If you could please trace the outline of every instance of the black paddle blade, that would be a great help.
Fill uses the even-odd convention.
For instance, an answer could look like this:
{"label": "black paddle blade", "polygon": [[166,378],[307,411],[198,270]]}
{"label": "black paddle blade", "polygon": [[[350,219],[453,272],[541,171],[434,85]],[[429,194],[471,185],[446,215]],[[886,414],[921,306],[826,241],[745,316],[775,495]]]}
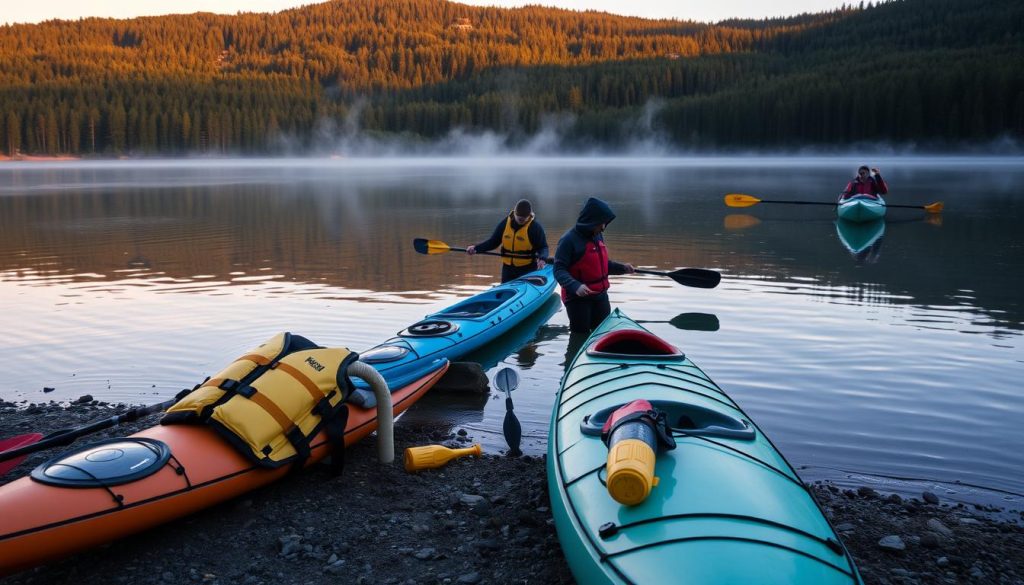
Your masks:
{"label": "black paddle blade", "polygon": [[520,448],[521,438],[521,426],[513,410],[512,401],[509,396],[506,400],[506,412],[503,424],[503,431],[504,437],[509,447],[509,455],[517,455],[521,454]]}
{"label": "black paddle blade", "polygon": [[712,270],[693,268],[685,268],[666,274],[671,278],[681,285],[692,287],[710,289],[717,287],[721,280],[721,273]]}
{"label": "black paddle blade", "polygon": [[713,314],[701,313],[682,313],[671,319],[668,323],[679,329],[699,331],[718,331],[720,326],[717,316]]}
{"label": "black paddle blade", "polygon": [[413,246],[416,252],[423,254],[429,254],[428,247],[428,240],[421,238],[417,238],[413,240]]}

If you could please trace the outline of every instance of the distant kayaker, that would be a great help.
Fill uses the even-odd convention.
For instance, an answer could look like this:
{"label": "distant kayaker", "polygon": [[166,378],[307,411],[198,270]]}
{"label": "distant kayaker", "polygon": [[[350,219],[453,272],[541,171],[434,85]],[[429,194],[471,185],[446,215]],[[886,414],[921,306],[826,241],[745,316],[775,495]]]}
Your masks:
{"label": "distant kayaker", "polygon": [[631,264],[615,262],[610,259],[602,233],[615,216],[610,207],[601,200],[591,197],[584,204],[574,227],[567,231],[559,241],[554,259],[555,263],[554,275],[561,287],[561,296],[569,318],[570,330],[575,333],[588,333],[597,327],[611,312],[608,294],[609,274],[621,274],[632,273],[636,270]]}
{"label": "distant kayaker", "polygon": [[466,247],[466,253],[472,255],[478,252],[487,252],[500,246],[503,264],[501,278],[502,283],[518,278],[528,273],[545,267],[549,250],[544,229],[536,219],[531,202],[522,198],[504,219],[499,222],[490,237],[485,241]]}
{"label": "distant kayaker", "polygon": [[877,168],[869,168],[867,165],[859,167],[857,175],[851,180],[843,191],[840,196],[840,201],[858,195],[867,196],[873,199],[878,199],[879,195],[884,195],[888,193],[887,185],[880,175]]}

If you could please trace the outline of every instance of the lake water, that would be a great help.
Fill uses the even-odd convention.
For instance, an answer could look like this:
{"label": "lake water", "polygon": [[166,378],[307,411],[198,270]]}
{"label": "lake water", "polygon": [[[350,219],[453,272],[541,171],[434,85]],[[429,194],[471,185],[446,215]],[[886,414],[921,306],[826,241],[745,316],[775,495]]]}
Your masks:
{"label": "lake water", "polygon": [[[1024,222],[1024,160],[1017,158],[773,158],[679,159],[242,160],[3,163],[0,167],[0,254],[1,398],[16,401],[72,400],[87,393],[100,400],[150,404],[191,386],[279,331],[297,332],[321,344],[367,349],[426,315],[497,282],[497,258],[457,254],[417,256],[410,240],[423,236],[461,247],[483,239],[518,197],[531,198],[553,247],[588,195],[604,198],[618,215],[605,234],[614,259],[654,269],[711,268],[724,273],[720,288],[700,291],[652,275],[614,277],[611,302],[684,351],[737,400],[808,480],[824,479],[917,495],[926,488],[950,499],[1024,508],[1024,383]],[[528,454],[544,453],[550,408],[567,355],[567,318],[556,301],[546,324],[532,323],[478,356],[492,376],[503,365],[519,368],[522,382],[513,395]],[[942,200],[947,208],[939,217],[910,209],[891,209],[881,234],[837,229],[831,207],[766,204],[735,210],[723,205],[724,193],[749,193],[763,198],[831,201],[861,163],[880,166],[891,187],[890,203],[917,205]],[[405,415],[408,419],[466,430],[491,453],[503,450],[504,396],[430,394]]]}

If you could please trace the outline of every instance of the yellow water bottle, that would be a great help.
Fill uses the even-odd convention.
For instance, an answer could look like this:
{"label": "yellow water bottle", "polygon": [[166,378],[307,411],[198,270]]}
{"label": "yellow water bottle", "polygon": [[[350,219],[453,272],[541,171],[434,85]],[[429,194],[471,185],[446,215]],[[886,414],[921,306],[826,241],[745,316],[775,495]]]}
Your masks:
{"label": "yellow water bottle", "polygon": [[481,456],[482,450],[478,443],[470,447],[453,449],[440,445],[431,445],[406,448],[404,458],[404,464],[406,472],[413,472],[425,469],[441,467],[454,458],[470,455]]}
{"label": "yellow water bottle", "polygon": [[[663,415],[659,416],[647,400],[636,400],[614,411],[602,428],[602,438],[608,447],[606,488],[610,496],[623,505],[636,505],[642,503],[658,483],[658,479],[654,474],[656,454],[660,439],[669,449],[674,448],[674,440],[665,436]],[[659,417],[662,427],[659,433]]]}

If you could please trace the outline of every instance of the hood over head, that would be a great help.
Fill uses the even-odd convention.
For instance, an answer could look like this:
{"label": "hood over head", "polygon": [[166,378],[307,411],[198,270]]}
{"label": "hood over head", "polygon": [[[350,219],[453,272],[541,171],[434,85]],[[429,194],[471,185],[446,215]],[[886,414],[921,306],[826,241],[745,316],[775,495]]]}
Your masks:
{"label": "hood over head", "polygon": [[608,204],[601,200],[593,197],[589,197],[583,206],[577,219],[575,228],[580,231],[587,232],[601,224],[608,224],[616,217]]}

